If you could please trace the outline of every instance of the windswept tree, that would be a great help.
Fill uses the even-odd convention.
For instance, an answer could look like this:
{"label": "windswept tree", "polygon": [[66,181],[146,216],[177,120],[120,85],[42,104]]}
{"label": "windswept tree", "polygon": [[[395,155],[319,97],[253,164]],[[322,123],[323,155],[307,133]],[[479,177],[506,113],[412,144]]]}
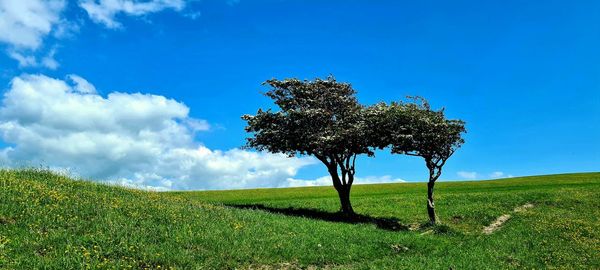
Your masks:
{"label": "windswept tree", "polygon": [[253,135],[247,139],[246,147],[277,153],[283,153],[289,156],[302,155],[310,155],[315,157],[325,165],[330,175],[335,189],[338,193],[341,205],[341,212],[348,215],[354,214],[350,199],[350,193],[355,173],[355,163],[357,155],[363,154],[372,155],[369,145],[369,137],[364,119],[364,108],[358,102],[355,96],[355,91],[350,84],[336,81],[332,76],[325,79],[317,79],[313,81],[293,79],[286,79],[282,80],[272,79],[265,82],[271,88],[266,94],[279,107],[279,111],[265,110],[259,109],[256,115],[245,115],[241,118],[247,121],[246,131]]}
{"label": "windswept tree", "polygon": [[387,134],[382,137],[382,144],[389,143],[391,147],[391,152],[397,154],[403,154],[422,157],[429,172],[429,178],[427,186],[427,209],[430,223],[435,224],[437,220],[435,212],[434,193],[435,182],[440,177],[444,164],[464,142],[462,134],[466,132],[465,123],[460,120],[450,120],[445,117],[444,110],[432,110],[426,100],[421,98],[414,98],[415,102],[401,103],[393,103],[387,107],[380,105],[379,109],[369,109],[379,113],[380,117],[374,119],[381,119],[378,124],[383,127]]}

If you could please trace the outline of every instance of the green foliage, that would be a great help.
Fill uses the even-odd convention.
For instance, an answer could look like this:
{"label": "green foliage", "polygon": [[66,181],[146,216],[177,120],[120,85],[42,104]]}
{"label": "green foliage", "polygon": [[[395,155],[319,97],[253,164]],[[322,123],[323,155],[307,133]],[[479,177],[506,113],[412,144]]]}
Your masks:
{"label": "green foliage", "polygon": [[296,79],[278,80],[274,79],[264,82],[272,88],[265,94],[271,98],[280,110],[276,112],[259,109],[256,115],[245,115],[241,117],[248,122],[246,131],[252,133],[252,137],[247,139],[247,146],[261,150],[265,150],[275,153],[283,153],[293,156],[297,154],[313,155],[322,158],[340,158],[354,154],[372,154],[365,140],[365,128],[361,113],[362,107],[355,98],[355,91],[350,84],[337,82],[332,76],[325,80],[303,81]]}
{"label": "green foliage", "polygon": [[246,131],[252,134],[247,140],[246,147],[278,153],[285,153],[291,156],[298,154],[313,155],[326,165],[331,176],[333,184],[339,194],[342,213],[354,214],[350,201],[350,190],[354,180],[356,155],[361,154],[373,155],[373,150],[390,147],[392,153],[418,156],[423,157],[429,171],[428,210],[432,223],[436,223],[435,218],[433,191],[434,182],[440,177],[445,162],[464,142],[462,135],[466,131],[463,120],[447,120],[443,110],[433,111],[424,98],[413,98],[413,102],[404,102],[387,104],[380,103],[367,107],[360,105],[350,84],[337,82],[332,76],[325,80],[301,81],[297,79],[269,80],[264,83],[272,87],[266,94],[281,109],[276,112],[259,109],[256,115],[245,115],[241,118],[247,121]]}
{"label": "green foliage", "polygon": [[354,214],[350,201],[350,190],[354,180],[356,156],[360,154],[373,155],[369,142],[370,138],[364,117],[364,109],[355,98],[355,91],[350,84],[338,82],[331,76],[325,80],[319,79],[312,81],[301,81],[297,79],[269,80],[264,83],[272,87],[265,95],[273,99],[280,110],[276,112],[259,109],[256,115],[245,115],[241,118],[247,121],[246,131],[253,135],[247,139],[247,147],[278,153],[285,153],[291,156],[298,154],[312,155],[321,161],[327,168],[331,176],[333,184],[338,192],[341,206],[340,210],[349,215]]}
{"label": "green foliage", "polygon": [[391,149],[392,153],[403,154],[409,154],[424,157],[425,159],[440,160],[446,160],[464,143],[464,139],[460,136],[465,132],[464,122],[460,120],[449,120],[445,118],[444,110],[433,111],[427,101],[422,98],[416,98],[417,102],[409,103],[391,103],[389,110],[392,128],[389,130]]}
{"label": "green foliage", "polygon": [[371,136],[372,146],[382,149],[390,147],[392,153],[424,157],[428,168],[435,169],[437,174],[433,180],[437,179],[445,162],[465,142],[461,135],[466,132],[465,123],[460,120],[452,120],[445,117],[444,110],[433,110],[425,99],[417,97],[412,98],[412,102],[394,102],[389,105],[382,103],[376,104],[368,108],[366,114],[369,128],[372,132]]}
{"label": "green foliage", "polygon": [[[350,223],[325,221],[317,218],[296,217],[259,210],[239,209],[225,205],[246,204],[261,204],[274,208],[314,209],[333,214],[337,209],[336,192],[330,187],[197,192],[160,193],[134,190],[74,180],[45,171],[31,170],[0,170],[0,269],[271,269],[328,268],[351,269],[509,269],[579,268],[598,269],[600,265],[598,220],[600,205],[596,199],[600,194],[600,173],[561,175],[519,178],[498,181],[439,183],[439,188],[444,190],[441,203],[443,226],[419,227],[427,218],[416,206],[421,204],[421,196],[425,188],[423,183],[356,186],[353,190],[357,212],[376,218],[398,217],[400,223],[415,226],[415,230],[387,231],[372,223]],[[499,216],[525,203],[532,203],[536,207],[515,214],[500,230],[491,235],[483,235],[480,230]]]}
{"label": "green foliage", "polygon": [[391,153],[411,155],[422,157],[429,172],[429,180],[427,194],[427,210],[432,224],[436,223],[434,196],[434,188],[435,182],[441,175],[443,166],[452,155],[464,142],[462,135],[466,131],[463,120],[447,120],[443,110],[433,111],[425,99],[417,97],[411,102],[392,103],[388,105],[382,103],[376,104],[366,109],[366,121],[371,133],[369,137],[372,147],[382,148],[391,147]]}

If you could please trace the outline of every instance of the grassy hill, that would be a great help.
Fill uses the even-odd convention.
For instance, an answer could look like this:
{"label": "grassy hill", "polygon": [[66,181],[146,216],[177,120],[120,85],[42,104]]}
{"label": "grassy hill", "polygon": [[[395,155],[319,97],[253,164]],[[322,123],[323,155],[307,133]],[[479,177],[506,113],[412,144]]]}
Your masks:
{"label": "grassy hill", "polygon": [[[331,187],[159,193],[133,190],[74,180],[44,171],[28,170],[0,170],[0,269],[132,268],[137,269],[195,269],[199,268],[286,269],[307,268],[440,269],[557,268],[600,268],[600,173],[552,175],[477,182],[449,182],[436,184],[436,198],[438,213],[443,225],[432,227],[420,225],[428,219],[425,212],[425,187],[423,183],[354,186],[352,196],[355,210],[362,216],[349,221],[336,215],[338,200]],[[511,218],[492,234],[483,234],[482,229],[504,214],[510,214]],[[524,210],[515,208],[527,204],[534,206]]]}

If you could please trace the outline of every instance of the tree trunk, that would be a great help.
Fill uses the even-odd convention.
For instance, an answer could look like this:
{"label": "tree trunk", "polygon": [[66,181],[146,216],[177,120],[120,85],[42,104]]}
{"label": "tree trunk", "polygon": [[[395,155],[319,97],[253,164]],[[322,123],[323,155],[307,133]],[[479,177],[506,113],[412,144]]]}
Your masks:
{"label": "tree trunk", "polygon": [[[344,215],[351,216],[355,214],[350,201],[350,196],[351,184],[346,183],[342,183],[338,173],[338,169],[337,164],[333,163],[326,163],[329,172],[333,182],[334,187],[338,193],[341,205],[340,210]],[[353,173],[350,177],[351,177],[353,181]]]}
{"label": "tree trunk", "polygon": [[435,182],[430,180],[427,185],[428,186],[427,197],[428,195],[427,205],[427,209],[430,221],[430,224],[436,224],[437,220],[436,214],[435,213],[434,194],[433,195]]}
{"label": "tree trunk", "polygon": [[343,185],[336,189],[338,193],[340,200],[341,206],[340,210],[344,215],[351,216],[355,214],[351,204],[350,197],[350,186],[346,185]]}

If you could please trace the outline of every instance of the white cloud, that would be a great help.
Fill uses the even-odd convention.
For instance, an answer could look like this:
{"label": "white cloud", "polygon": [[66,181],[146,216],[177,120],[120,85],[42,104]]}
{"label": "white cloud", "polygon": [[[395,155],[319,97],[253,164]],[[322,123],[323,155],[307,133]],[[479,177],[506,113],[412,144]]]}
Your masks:
{"label": "white cloud", "polygon": [[[333,186],[332,181],[330,176],[325,176],[312,180],[304,180],[300,179],[288,178],[286,182],[280,183],[279,187],[292,187],[315,186]],[[401,183],[406,181],[398,178],[393,178],[389,175],[385,175],[383,176],[374,176],[360,177],[356,177],[353,184],[364,184],[387,183]]]}
{"label": "white cloud", "polygon": [[78,20],[70,21],[65,18],[62,18],[53,31],[53,36],[58,39],[68,38],[72,37],[80,31],[80,28],[82,24],[82,20]]}
{"label": "white cloud", "polygon": [[206,131],[210,129],[210,125],[206,120],[187,118],[184,122],[188,127],[194,131]]}
{"label": "white cloud", "polygon": [[8,55],[19,63],[19,67],[23,67],[36,66],[38,65],[37,61],[35,57],[30,55],[24,55],[18,52],[14,51],[10,51],[9,50]]}
{"label": "white cloud", "polygon": [[18,1],[6,0],[0,0],[0,43],[4,43],[8,45],[8,55],[19,63],[19,67],[45,67],[50,69],[54,69],[58,68],[59,64],[54,58],[56,51],[55,47],[49,50],[46,54],[39,62],[34,53],[42,46],[44,40],[49,34],[53,33],[55,37],[64,36],[68,29],[72,29],[73,25],[60,18],[61,13],[63,12],[66,6],[66,0],[22,0]]}
{"label": "white cloud", "polygon": [[506,178],[510,178],[514,177],[513,175],[509,174],[505,174],[504,172],[500,171],[495,171],[491,173],[487,174],[481,174],[476,172],[464,171],[460,171],[456,174],[460,177],[466,179],[473,180],[478,178],[483,179],[491,179]]}
{"label": "white cloud", "polygon": [[502,178],[510,178],[514,177],[514,176],[510,174],[505,174],[504,172],[498,171],[496,171],[489,174],[489,178],[493,179]]}
{"label": "white cloud", "polygon": [[24,49],[37,49],[42,43],[43,38],[49,34],[60,22],[60,14],[65,7],[66,3],[64,0],[0,0],[0,41],[11,45],[15,48]]}
{"label": "white cloud", "polygon": [[56,53],[56,48],[52,48],[46,56],[42,58],[42,60],[40,64],[41,65],[48,68],[52,70],[54,70],[58,68],[59,64],[55,59],[54,57]]}
{"label": "white cloud", "polygon": [[85,10],[89,16],[94,22],[102,24],[109,28],[118,28],[123,26],[114,18],[120,14],[134,16],[142,16],[147,14],[154,13],[167,9],[172,9],[176,11],[181,11],[185,6],[185,2],[182,0],[151,0],[147,1],[125,0],[81,0],[79,6]]}
{"label": "white cloud", "polygon": [[14,50],[8,50],[8,56],[16,60],[21,68],[28,67],[45,67],[54,70],[59,67],[59,63],[55,60],[54,56],[56,52],[56,48],[52,48],[48,53],[48,54],[39,61],[37,59],[34,55],[26,55],[21,53]]}
{"label": "white cloud", "polygon": [[457,172],[457,175],[462,178],[467,179],[468,179],[472,180],[477,178],[478,176],[479,175],[475,172],[464,171],[461,171]]}
{"label": "white cloud", "polygon": [[[52,49],[42,57],[39,52],[44,49],[44,41],[50,35],[57,39],[68,37],[79,31],[80,23],[61,16],[67,7],[67,0],[0,0],[0,43],[8,44],[8,55],[19,62],[19,67],[45,67],[51,69],[57,69],[59,64],[54,57],[56,49]],[[169,9],[181,12],[187,3],[183,0],[150,0],[146,1],[128,0],[80,0],[78,5],[87,12],[92,21],[103,24],[109,28],[117,28],[122,25],[115,19],[118,15],[141,16]],[[189,17],[194,18],[199,17],[199,12],[189,12]]]}
{"label": "white cloud", "polygon": [[83,93],[93,94],[97,93],[96,90],[95,86],[93,85],[83,78],[77,75],[73,74],[70,74],[66,76],[69,79],[74,83],[74,85],[73,89],[78,92]]}
{"label": "white cloud", "polygon": [[209,129],[207,121],[189,118],[189,108],[182,103],[162,96],[137,93],[133,94],[114,92],[104,97],[96,94],[95,87],[77,75],[67,76],[74,84],[42,75],[23,75],[13,79],[9,88],[4,95],[0,109],[0,138],[10,146],[0,150],[0,164],[11,166],[31,165],[36,166],[41,164],[101,180],[110,180],[123,184],[160,189],[214,189],[286,186],[289,178],[293,178],[299,169],[315,162],[310,158],[288,158],[283,155],[252,152],[235,149],[226,151],[212,150],[193,140],[194,132]]}
{"label": "white cloud", "polygon": [[500,178],[504,176],[504,173],[500,171],[495,171],[497,172],[493,172],[488,176],[491,178]]}

